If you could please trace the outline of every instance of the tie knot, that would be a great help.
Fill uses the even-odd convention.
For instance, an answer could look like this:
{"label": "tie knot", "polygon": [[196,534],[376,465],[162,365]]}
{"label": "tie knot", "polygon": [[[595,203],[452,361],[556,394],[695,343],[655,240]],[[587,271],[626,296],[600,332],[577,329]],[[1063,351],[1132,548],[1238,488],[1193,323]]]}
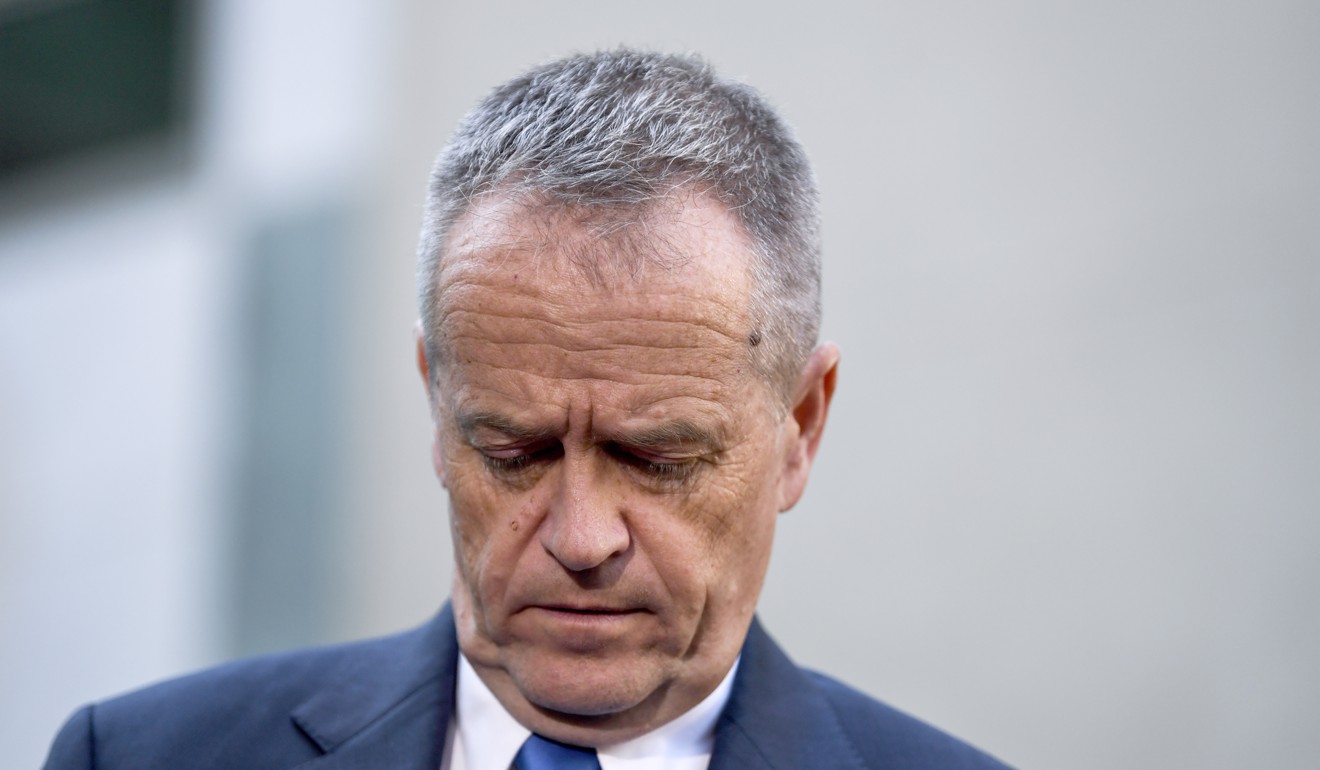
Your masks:
{"label": "tie knot", "polygon": [[554,741],[533,733],[521,747],[513,762],[517,770],[600,770],[600,766],[594,749],[575,746]]}

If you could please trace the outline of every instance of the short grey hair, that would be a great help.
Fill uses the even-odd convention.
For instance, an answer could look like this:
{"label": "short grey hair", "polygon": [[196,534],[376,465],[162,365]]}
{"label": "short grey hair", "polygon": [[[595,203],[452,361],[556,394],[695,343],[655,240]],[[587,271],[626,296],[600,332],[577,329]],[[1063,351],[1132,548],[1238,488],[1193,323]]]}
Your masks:
{"label": "short grey hair", "polygon": [[570,206],[640,207],[663,200],[682,186],[709,194],[733,211],[753,245],[750,344],[753,364],[787,399],[815,344],[820,324],[820,249],[818,192],[806,154],[775,110],[752,87],[719,77],[702,58],[620,50],[566,57],[533,69],[495,89],[464,118],[437,159],[431,175],[418,254],[420,309],[427,356],[434,366],[439,354],[438,303],[441,262],[449,229],[474,201],[488,193],[533,193]]}

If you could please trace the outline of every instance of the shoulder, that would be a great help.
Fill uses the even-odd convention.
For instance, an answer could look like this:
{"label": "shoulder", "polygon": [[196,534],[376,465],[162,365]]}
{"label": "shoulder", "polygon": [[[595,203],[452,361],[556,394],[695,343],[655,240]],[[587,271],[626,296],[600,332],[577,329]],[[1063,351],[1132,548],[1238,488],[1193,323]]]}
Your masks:
{"label": "shoulder", "polygon": [[304,649],[261,656],[227,663],[198,672],[161,682],[100,702],[92,707],[98,726],[124,726],[160,731],[175,725],[204,725],[210,722],[241,723],[274,711],[284,713],[313,694],[327,681],[345,676],[389,641],[381,639],[333,646]]}
{"label": "shoulder", "polygon": [[371,640],[272,654],[229,663],[186,676],[156,684],[107,701],[95,707],[98,718],[130,721],[157,720],[141,725],[161,724],[158,720],[191,724],[214,720],[232,721],[253,714],[275,711],[287,715],[290,710],[331,685],[350,683],[369,678],[378,682],[393,675],[412,675],[411,668],[397,671],[402,663],[416,665],[416,657],[408,652],[424,635],[426,626],[411,631]]}
{"label": "shoulder", "polygon": [[313,710],[328,699],[351,699],[360,710],[371,709],[374,700],[384,708],[421,684],[418,673],[437,669],[423,664],[436,653],[436,620],[415,630],[374,640],[274,654],[233,662],[150,686],[81,708],[68,720],[53,743],[45,768],[118,767],[146,768],[183,766],[178,762],[210,767],[247,767],[290,766],[318,755],[327,739],[315,730],[316,722],[299,719],[300,712]]}
{"label": "shoulder", "polygon": [[1006,770],[1006,766],[989,755],[921,721],[832,678],[796,666],[755,620],[748,632],[730,700],[717,731],[715,756],[722,767],[829,767],[853,770]]}
{"label": "shoulder", "polygon": [[49,770],[83,767],[166,767],[195,750],[211,758],[234,757],[236,750],[256,766],[260,766],[253,752],[272,753],[292,761],[314,757],[313,747],[288,718],[290,708],[307,696],[318,672],[333,668],[336,656],[352,653],[346,648],[340,651],[320,650],[274,655],[232,663],[156,684],[81,708],[63,727],[53,745],[45,767]]}
{"label": "shoulder", "polygon": [[829,706],[842,731],[869,766],[931,768],[946,770],[1007,770],[1007,766],[988,754],[914,717],[832,678],[803,668],[803,674]]}

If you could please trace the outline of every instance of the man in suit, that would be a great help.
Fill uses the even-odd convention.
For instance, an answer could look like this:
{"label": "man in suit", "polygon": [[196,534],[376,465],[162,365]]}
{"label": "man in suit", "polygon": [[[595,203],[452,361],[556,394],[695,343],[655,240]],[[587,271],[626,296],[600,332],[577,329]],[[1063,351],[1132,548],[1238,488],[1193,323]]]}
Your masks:
{"label": "man in suit", "polygon": [[555,61],[502,85],[465,118],[433,170],[419,254],[421,311],[416,356],[432,409],[434,469],[449,495],[456,564],[451,604],[420,630],[378,641],[237,663],[84,708],[56,738],[47,767],[417,768],[459,770],[571,768],[996,768],[997,761],[830,679],[796,668],[753,619],[770,553],[776,517],[799,500],[824,428],[836,378],[838,350],[817,340],[820,310],[817,194],[805,155],[777,115],[750,88],[720,79],[698,60],[622,50]]}

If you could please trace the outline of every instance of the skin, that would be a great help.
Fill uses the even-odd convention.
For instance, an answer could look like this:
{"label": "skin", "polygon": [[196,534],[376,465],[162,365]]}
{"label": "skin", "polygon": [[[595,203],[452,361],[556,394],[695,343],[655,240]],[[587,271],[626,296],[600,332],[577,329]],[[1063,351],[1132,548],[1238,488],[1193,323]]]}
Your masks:
{"label": "skin", "polygon": [[452,228],[440,278],[439,328],[444,331],[436,361],[429,361],[419,332],[417,357],[433,409],[435,470],[449,494],[456,566],[452,598],[461,650],[504,707],[525,727],[564,742],[598,747],[637,737],[681,715],[713,691],[730,669],[744,641],[768,565],[777,514],[794,506],[803,491],[826,419],[837,370],[838,348],[822,344],[810,358],[788,403],[751,367],[748,314],[750,245],[737,221],[720,203],[686,191],[649,210],[628,228],[602,227],[602,216],[497,196],[478,200]]}

